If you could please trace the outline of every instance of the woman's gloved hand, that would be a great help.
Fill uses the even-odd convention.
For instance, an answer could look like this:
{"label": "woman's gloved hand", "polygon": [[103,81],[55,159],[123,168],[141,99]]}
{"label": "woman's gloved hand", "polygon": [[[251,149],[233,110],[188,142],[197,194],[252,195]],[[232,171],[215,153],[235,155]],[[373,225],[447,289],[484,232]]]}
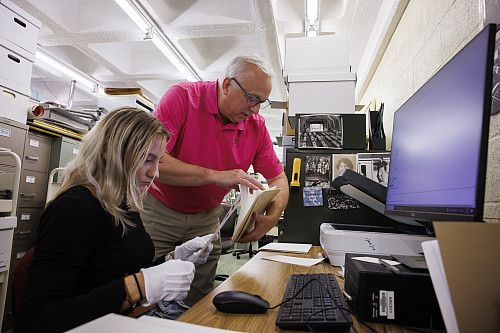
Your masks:
{"label": "woman's gloved hand", "polygon": [[[184,261],[188,261],[192,262],[193,260],[203,248],[207,242],[212,236],[212,234],[208,234],[201,237],[196,237],[176,247],[174,251],[174,258],[179,259]],[[199,256],[196,261],[196,263],[205,263],[209,255],[213,248],[213,244],[211,242]],[[218,240],[218,234],[214,239],[214,240]]]}
{"label": "woman's gloved hand", "polygon": [[144,306],[149,306],[163,300],[183,300],[187,295],[195,273],[195,268],[193,263],[179,260],[170,260],[156,266],[140,269],[144,277],[145,289],[145,299],[140,303]]}

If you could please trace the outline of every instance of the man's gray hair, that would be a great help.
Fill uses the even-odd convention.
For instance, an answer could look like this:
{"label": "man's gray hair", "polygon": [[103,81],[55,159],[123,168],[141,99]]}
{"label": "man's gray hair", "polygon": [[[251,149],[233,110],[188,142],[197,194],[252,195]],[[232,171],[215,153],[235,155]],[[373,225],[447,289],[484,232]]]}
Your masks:
{"label": "man's gray hair", "polygon": [[225,69],[222,73],[220,77],[220,81],[227,77],[233,78],[234,77],[239,78],[240,74],[244,73],[246,69],[249,64],[253,64],[259,68],[262,72],[271,78],[272,78],[276,75],[270,65],[261,57],[255,54],[248,54],[246,55],[241,55],[237,56],[231,60]]}

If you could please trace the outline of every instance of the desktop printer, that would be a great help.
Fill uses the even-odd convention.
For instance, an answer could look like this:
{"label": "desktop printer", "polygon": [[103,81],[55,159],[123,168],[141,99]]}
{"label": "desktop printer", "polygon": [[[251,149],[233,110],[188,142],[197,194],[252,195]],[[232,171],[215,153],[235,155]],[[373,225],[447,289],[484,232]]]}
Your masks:
{"label": "desktop printer", "polygon": [[[424,241],[436,239],[431,237],[420,235],[403,234],[388,232],[384,232],[382,228],[379,232],[371,231],[366,231],[362,230],[364,226],[354,225],[342,225],[331,223],[322,223],[320,226],[320,244],[325,251],[329,259],[330,263],[334,266],[344,266],[346,252],[361,254],[385,254],[418,255],[424,252],[420,244]],[[365,229],[368,230],[374,230],[373,226]]]}
{"label": "desktop printer", "polygon": [[[418,255],[422,253],[421,242],[436,239],[427,235],[425,228],[413,219],[388,216],[384,214],[392,224],[380,225],[366,225],[354,224],[324,223],[320,224],[320,244],[327,254],[332,265],[337,266],[344,266],[345,253],[372,254],[385,254]],[[334,180],[332,186],[357,200],[378,213],[383,214],[387,191],[386,187],[349,169],[343,169]]]}
{"label": "desktop printer", "polygon": [[[384,322],[405,325],[423,327],[444,328],[444,324],[431,279],[427,269],[411,265],[411,261],[425,260],[423,256],[415,257],[409,257],[397,256],[399,262],[403,262],[402,258],[406,258],[409,265],[401,264],[393,267],[397,267],[396,273],[379,263],[367,262],[355,259],[359,254],[347,253],[345,261],[345,291],[352,299],[355,311],[360,318],[369,322]],[[393,256],[385,255],[369,255],[373,258],[394,260]]]}

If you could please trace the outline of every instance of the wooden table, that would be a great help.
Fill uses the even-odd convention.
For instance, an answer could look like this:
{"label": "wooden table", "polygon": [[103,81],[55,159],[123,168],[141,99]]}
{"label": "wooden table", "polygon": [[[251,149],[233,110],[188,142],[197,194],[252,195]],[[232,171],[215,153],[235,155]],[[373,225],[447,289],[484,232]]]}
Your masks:
{"label": "wooden table", "polygon": [[[247,263],[178,319],[179,321],[206,326],[245,332],[301,332],[299,331],[289,331],[280,329],[275,323],[279,308],[269,310],[264,314],[228,314],[217,311],[212,302],[214,296],[223,291],[230,290],[238,290],[260,295],[273,306],[279,304],[282,300],[289,274],[306,273],[336,273],[342,269],[326,263],[322,263],[309,267],[295,265],[261,259],[262,255],[270,252],[260,252]],[[297,255],[289,253],[285,255],[302,257],[317,258],[318,252],[322,251],[320,246],[314,246],[307,255]],[[385,332],[394,333],[402,333],[411,331],[392,325],[386,325]],[[352,316],[355,329],[359,332],[371,332],[367,327],[363,326]],[[384,324],[368,323],[379,332],[384,332]],[[344,281],[336,275],[339,286],[343,289]],[[433,330],[433,332],[445,332],[438,330]]]}

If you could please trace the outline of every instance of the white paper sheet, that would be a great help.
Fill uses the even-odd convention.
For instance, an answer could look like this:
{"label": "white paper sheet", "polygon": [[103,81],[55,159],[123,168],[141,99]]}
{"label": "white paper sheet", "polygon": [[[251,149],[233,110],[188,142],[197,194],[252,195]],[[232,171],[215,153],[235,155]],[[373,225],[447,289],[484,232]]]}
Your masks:
{"label": "white paper sheet", "polygon": [[269,255],[261,257],[263,259],[281,262],[298,265],[305,266],[312,266],[319,263],[320,262],[324,260],[322,259],[301,258],[279,255]]}
{"label": "white paper sheet", "polygon": [[[370,257],[364,256],[366,257],[355,257],[351,258],[353,259],[366,262],[380,264],[379,262],[379,258]],[[401,264],[400,262],[391,260],[383,259],[386,263],[393,266]]]}
{"label": "white paper sheet", "polygon": [[422,247],[429,271],[436,295],[440,308],[447,332],[450,333],[459,333],[458,325],[446,276],[439,246],[438,240],[433,240],[431,241],[426,241],[421,243]]}
{"label": "white paper sheet", "polygon": [[289,243],[288,243],[270,243],[260,248],[259,250],[272,251],[282,252],[297,253],[307,254],[311,248],[312,244]]}

